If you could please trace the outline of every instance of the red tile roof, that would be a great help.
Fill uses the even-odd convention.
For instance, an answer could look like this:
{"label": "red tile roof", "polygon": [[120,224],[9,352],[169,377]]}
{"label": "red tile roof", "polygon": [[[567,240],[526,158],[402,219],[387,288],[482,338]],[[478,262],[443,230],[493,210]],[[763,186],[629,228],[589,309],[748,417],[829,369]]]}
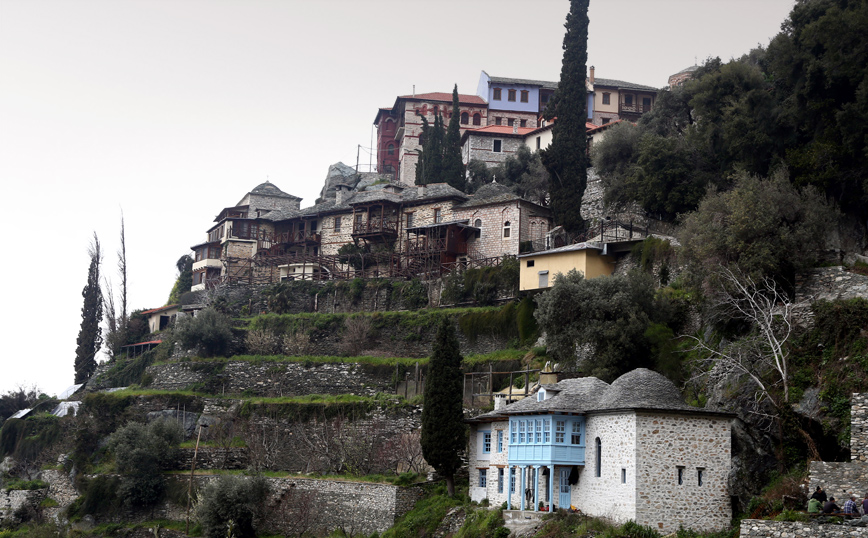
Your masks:
{"label": "red tile roof", "polygon": [[152,314],[161,311],[177,307],[180,306],[177,304],[171,304],[173,305],[168,305],[161,307],[140,312],[140,314]]}
{"label": "red tile roof", "polygon": [[[431,93],[423,93],[412,95],[408,95],[398,96],[402,99],[419,100],[439,101],[452,103],[452,93],[440,92],[433,92]],[[477,95],[458,94],[460,104],[461,103],[470,104],[487,105],[486,101]]]}
{"label": "red tile roof", "polygon": [[535,130],[535,128],[522,127],[518,127],[517,133],[514,132],[514,127],[501,125],[491,125],[467,131],[471,134],[515,134],[522,136],[527,134]]}
{"label": "red tile roof", "polygon": [[130,347],[143,345],[154,344],[158,344],[162,343],[162,340],[152,340],[154,341],[141,342],[133,344],[126,345],[121,347]]}

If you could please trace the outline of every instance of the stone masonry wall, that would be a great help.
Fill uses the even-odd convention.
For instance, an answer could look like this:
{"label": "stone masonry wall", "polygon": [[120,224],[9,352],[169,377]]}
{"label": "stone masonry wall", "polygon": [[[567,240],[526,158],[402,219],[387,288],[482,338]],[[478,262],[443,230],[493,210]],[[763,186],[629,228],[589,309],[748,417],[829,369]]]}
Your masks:
{"label": "stone masonry wall", "polygon": [[[584,513],[597,517],[605,517],[622,523],[636,518],[635,472],[636,462],[636,417],[632,412],[607,415],[597,415],[587,418],[585,436],[585,466],[580,466],[578,485],[572,486],[571,498],[574,505]],[[601,462],[601,477],[596,476],[596,438],[600,438],[602,451]],[[621,468],[627,468],[627,483],[621,483]]]}
{"label": "stone masonry wall", "polygon": [[24,507],[29,506],[35,508],[46,495],[47,490],[12,490],[0,489],[0,526],[7,521],[16,521],[15,512]]}
{"label": "stone masonry wall", "polygon": [[820,525],[809,522],[782,522],[763,520],[746,519],[741,521],[739,536],[743,538],[857,538],[868,537],[868,528],[863,528],[828,524]]}
{"label": "stone masonry wall", "polygon": [[829,496],[834,496],[841,506],[851,493],[860,498],[868,491],[868,462],[859,461],[845,462],[826,462],[812,461],[809,465],[809,491],[813,491],[818,486],[822,486]]}
{"label": "stone masonry wall", "polygon": [[857,461],[868,462],[868,393],[853,393],[851,401],[851,439],[850,443],[851,455],[852,460]]}
{"label": "stone masonry wall", "polygon": [[[674,532],[681,526],[698,530],[718,531],[728,527],[732,516],[728,485],[728,478],[732,453],[730,419],[713,417],[653,414],[637,414],[636,523],[653,527],[662,534]],[[683,482],[678,484],[677,475],[679,466],[683,468]],[[702,469],[702,485],[698,483],[698,469]],[[684,506],[691,506],[690,510],[684,510]]]}
{"label": "stone masonry wall", "polygon": [[796,281],[796,302],[825,300],[848,299],[859,297],[868,299],[868,276],[845,271],[843,266],[812,269]]}

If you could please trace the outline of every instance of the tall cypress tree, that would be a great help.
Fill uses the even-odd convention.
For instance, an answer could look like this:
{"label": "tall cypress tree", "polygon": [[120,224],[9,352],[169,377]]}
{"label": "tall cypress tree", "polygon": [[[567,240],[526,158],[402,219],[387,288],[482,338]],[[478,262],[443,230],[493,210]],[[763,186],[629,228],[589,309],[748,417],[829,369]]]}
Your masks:
{"label": "tall cypress tree", "polygon": [[416,185],[423,185],[444,182],[444,133],[442,115],[434,114],[434,123],[429,123],[426,118],[422,115],[422,146],[416,170]]}
{"label": "tall cypress tree", "polygon": [[92,375],[97,367],[95,357],[100,348],[102,342],[100,324],[102,320],[103,304],[100,282],[101,246],[95,232],[93,240],[89,248],[90,263],[87,281],[82,293],[84,300],[82,310],[82,320],[77,340],[76,356],[74,365],[75,371],[74,383],[85,383]]}
{"label": "tall cypress tree", "polygon": [[422,418],[421,445],[425,460],[446,478],[448,496],[454,496],[454,474],[461,466],[460,452],[466,448],[467,432],[463,420],[461,359],[458,342],[452,324],[444,317],[439,325],[425,385]]}
{"label": "tall cypress tree", "polygon": [[464,164],[462,163],[460,144],[461,139],[460,128],[460,111],[457,84],[454,87],[452,97],[452,113],[445,136],[443,147],[443,175],[442,179],[451,186],[459,190],[464,190],[465,186]]}
{"label": "tall cypress tree", "polygon": [[541,159],[550,175],[550,199],[555,221],[573,234],[583,230],[584,224],[580,211],[587,180],[587,158],[586,109],[587,99],[586,76],[589,0],[571,0],[571,7],[565,23],[566,32],[563,43],[564,53],[560,81],[553,100],[547,108],[545,114],[547,119],[556,118],[552,132],[553,140],[549,148],[541,152]]}

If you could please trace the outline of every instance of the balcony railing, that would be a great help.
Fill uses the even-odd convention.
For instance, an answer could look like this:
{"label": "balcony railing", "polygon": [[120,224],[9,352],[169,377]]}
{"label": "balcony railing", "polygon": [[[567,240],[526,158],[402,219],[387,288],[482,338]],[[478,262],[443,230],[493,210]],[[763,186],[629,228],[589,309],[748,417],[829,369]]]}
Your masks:
{"label": "balcony railing", "polygon": [[300,231],[277,233],[269,232],[260,232],[258,239],[258,249],[269,249],[273,246],[278,245],[309,244],[319,244],[321,241],[321,235],[319,232],[307,230],[300,230]]}
{"label": "balcony railing", "polygon": [[353,227],[353,235],[382,234],[397,234],[398,228],[398,223],[394,221],[376,221],[372,222],[354,222]]}
{"label": "balcony railing", "polygon": [[653,107],[651,105],[647,105],[636,103],[628,104],[624,103],[620,103],[619,110],[619,114],[643,114],[650,111]]}

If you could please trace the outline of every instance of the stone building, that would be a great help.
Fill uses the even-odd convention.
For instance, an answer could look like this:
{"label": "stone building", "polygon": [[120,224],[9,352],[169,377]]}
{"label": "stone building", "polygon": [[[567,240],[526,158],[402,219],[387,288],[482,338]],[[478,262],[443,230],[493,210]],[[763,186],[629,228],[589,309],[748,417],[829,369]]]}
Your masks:
{"label": "stone building", "polygon": [[[194,246],[194,291],[223,282],[266,284],[285,280],[369,277],[435,277],[454,270],[497,264],[504,255],[518,255],[522,250],[543,249],[545,234],[552,228],[552,217],[548,209],[521,198],[505,187],[495,184],[481,187],[474,195],[467,195],[445,183],[411,187],[375,174],[358,174],[340,163],[332,167],[321,197],[314,206],[298,209],[298,198],[285,195],[286,205],[269,210],[248,195],[236,206],[222,211],[208,232],[208,241]],[[279,189],[268,183],[256,187],[251,193],[269,192],[274,197]],[[351,253],[339,251],[346,245],[354,245]]]}
{"label": "stone building", "polygon": [[512,126],[489,126],[465,131],[461,139],[461,149],[462,161],[465,165],[472,160],[478,160],[484,162],[487,167],[493,167],[504,162],[509,156],[513,156],[524,143],[525,137],[536,129],[520,127],[516,124]]}
{"label": "stone building", "polygon": [[677,531],[680,526],[701,530],[724,530],[732,519],[727,484],[731,455],[731,414],[714,412],[687,406],[672,382],[651,370],[637,369],[616,379],[611,385],[593,377],[548,382],[543,379],[535,395],[472,419],[468,457],[472,500],[488,499],[492,506],[508,503],[506,516],[513,517],[513,511],[576,507],[584,513],[622,523],[629,519],[665,534]]}

